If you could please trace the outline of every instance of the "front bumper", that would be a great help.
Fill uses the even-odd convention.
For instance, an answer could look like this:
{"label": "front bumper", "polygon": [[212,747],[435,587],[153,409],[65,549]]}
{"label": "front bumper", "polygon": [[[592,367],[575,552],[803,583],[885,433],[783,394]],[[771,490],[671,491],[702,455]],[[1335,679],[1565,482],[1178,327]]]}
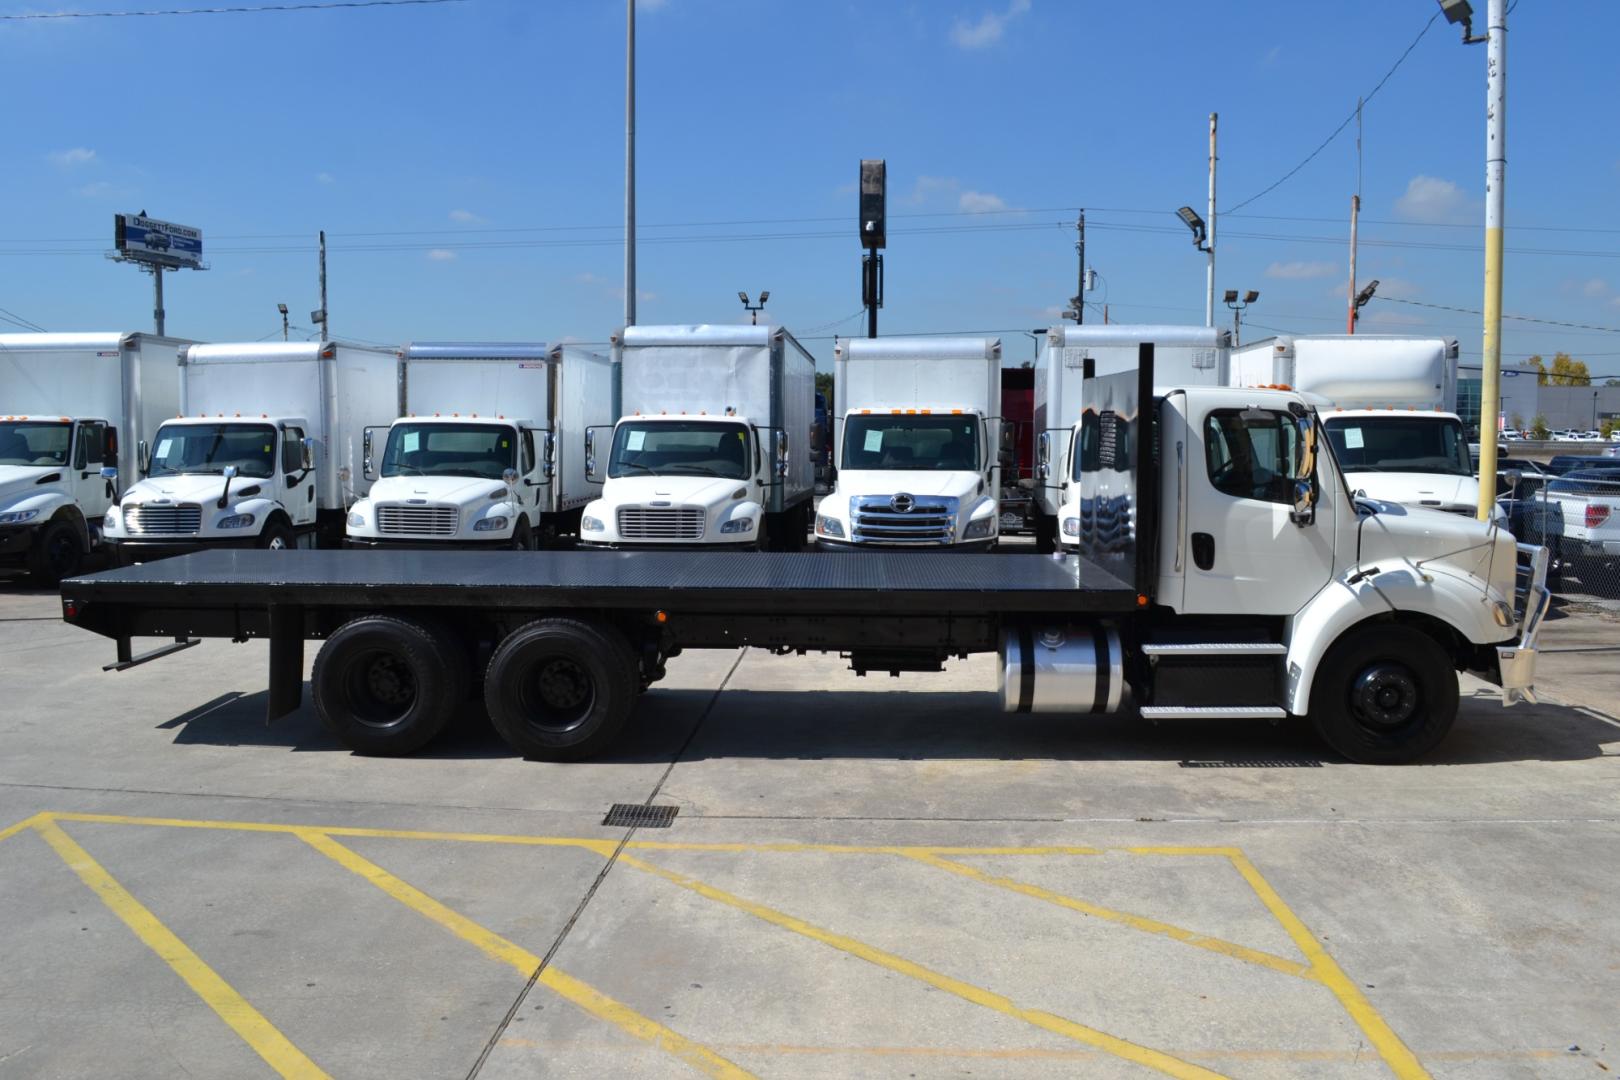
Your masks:
{"label": "front bumper", "polygon": [[873,551],[892,553],[899,552],[980,553],[989,552],[996,546],[997,537],[947,544],[895,543],[838,541],[817,536],[814,541],[818,550],[844,552]]}
{"label": "front bumper", "polygon": [[223,539],[202,538],[188,539],[175,538],[129,539],[121,538],[106,540],[107,544],[121,557],[128,560],[150,561],[210,549],[253,549],[258,547],[258,536]]}
{"label": "front bumper", "polygon": [[758,549],[759,543],[757,538],[742,542],[693,542],[679,543],[623,542],[619,541],[607,542],[579,540],[577,546],[582,549],[629,551],[682,551],[689,552],[712,551],[749,551]]}
{"label": "front bumper", "polygon": [[1534,678],[1539,630],[1551,603],[1551,593],[1545,585],[1551,555],[1545,547],[1520,543],[1517,548],[1522,559],[1526,559],[1529,565],[1520,571],[1516,600],[1521,612],[1518,639],[1512,643],[1496,646],[1499,684],[1502,688],[1504,705],[1511,705],[1519,701],[1535,702]]}
{"label": "front bumper", "polygon": [[449,550],[495,550],[511,548],[513,538],[509,535],[492,539],[473,540],[469,539],[435,540],[408,538],[399,539],[345,536],[344,546],[351,549],[376,550],[444,551]]}
{"label": "front bumper", "polygon": [[18,527],[11,527],[0,529],[0,563],[16,560],[21,560],[32,547],[35,528],[29,525]]}

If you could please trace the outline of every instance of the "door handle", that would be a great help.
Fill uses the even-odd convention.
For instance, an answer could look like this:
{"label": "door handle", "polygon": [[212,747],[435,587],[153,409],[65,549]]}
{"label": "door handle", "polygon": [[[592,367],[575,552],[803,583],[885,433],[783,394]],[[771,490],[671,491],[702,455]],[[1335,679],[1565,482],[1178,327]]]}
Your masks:
{"label": "door handle", "polygon": [[1194,562],[1198,569],[1207,571],[1213,568],[1215,556],[1215,544],[1213,535],[1205,532],[1194,532],[1191,537],[1191,547]]}

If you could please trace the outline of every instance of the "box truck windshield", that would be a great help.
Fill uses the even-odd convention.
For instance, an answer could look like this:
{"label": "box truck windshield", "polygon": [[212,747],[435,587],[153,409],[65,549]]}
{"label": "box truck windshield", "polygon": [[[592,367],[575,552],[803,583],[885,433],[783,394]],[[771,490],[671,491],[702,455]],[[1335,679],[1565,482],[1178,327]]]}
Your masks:
{"label": "box truck windshield", "polygon": [[165,425],[157,431],[149,471],[150,476],[172,475],[190,473],[222,473],[226,466],[236,465],[239,474],[245,477],[268,478],[274,475],[276,432],[269,424],[204,424]]}
{"label": "box truck windshield", "polygon": [[745,480],[750,474],[751,447],[748,428],[744,424],[706,421],[631,421],[620,423],[615,436],[608,471],[610,479],[644,474],[701,475]]}
{"label": "box truck windshield", "polygon": [[381,477],[440,475],[501,479],[505,470],[518,467],[513,427],[489,424],[396,423],[390,432],[380,472]]}
{"label": "box truck windshield", "polygon": [[979,423],[975,417],[962,415],[854,414],[846,420],[843,468],[854,470],[933,471],[974,471],[980,464]]}
{"label": "box truck windshield", "polygon": [[0,464],[28,466],[64,466],[67,462],[70,445],[71,424],[62,422],[9,421],[0,423]]}
{"label": "box truck windshield", "polygon": [[1346,472],[1400,472],[1471,476],[1472,470],[1461,425],[1456,419],[1431,416],[1420,417],[1327,417],[1324,424],[1337,456]]}

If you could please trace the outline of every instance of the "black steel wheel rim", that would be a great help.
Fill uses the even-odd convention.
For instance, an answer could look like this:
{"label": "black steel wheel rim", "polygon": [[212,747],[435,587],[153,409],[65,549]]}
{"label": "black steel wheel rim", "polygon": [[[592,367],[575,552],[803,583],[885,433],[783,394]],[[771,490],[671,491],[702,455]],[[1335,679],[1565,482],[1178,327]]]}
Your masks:
{"label": "black steel wheel rim", "polygon": [[1407,666],[1394,661],[1382,660],[1367,665],[1352,681],[1349,694],[1351,711],[1361,725],[1375,732],[1387,733],[1407,725],[1420,715],[1423,694],[1417,677]]}
{"label": "black steel wheel rim", "polygon": [[415,671],[406,657],[395,651],[384,649],[370,649],[357,656],[348,666],[343,685],[344,697],[348,712],[364,726],[381,729],[395,726],[405,719],[417,700],[418,688]]}
{"label": "black steel wheel rim", "polygon": [[51,570],[59,575],[70,569],[77,554],[77,539],[69,532],[62,530],[49,537],[46,549],[46,562]]}
{"label": "black steel wheel rim", "polygon": [[518,687],[519,705],[523,721],[530,728],[550,734],[564,734],[574,731],[584,724],[596,703],[596,682],[588,669],[572,657],[550,654],[538,658],[528,666]]}

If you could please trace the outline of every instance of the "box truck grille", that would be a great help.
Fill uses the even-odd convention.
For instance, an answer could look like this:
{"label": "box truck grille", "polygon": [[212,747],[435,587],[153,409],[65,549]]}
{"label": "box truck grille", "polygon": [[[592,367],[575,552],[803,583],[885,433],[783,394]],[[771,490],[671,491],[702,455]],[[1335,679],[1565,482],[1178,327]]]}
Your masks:
{"label": "box truck grille", "polygon": [[953,538],[953,527],[957,506],[956,498],[896,496],[857,496],[852,499],[852,540],[857,543],[906,544],[950,544]]}
{"label": "box truck grille", "polygon": [[377,509],[377,525],[379,533],[386,535],[405,535],[439,537],[452,537],[457,533],[459,524],[459,509],[453,506],[380,505]]}
{"label": "box truck grille", "polygon": [[617,527],[620,538],[626,540],[667,541],[693,541],[702,539],[705,529],[705,514],[702,508],[668,508],[620,507],[617,513]]}
{"label": "box truck grille", "polygon": [[158,506],[146,505],[126,507],[124,513],[125,529],[132,535],[158,534],[167,535],[194,535],[200,531],[201,509],[199,504],[181,504],[169,506]]}

